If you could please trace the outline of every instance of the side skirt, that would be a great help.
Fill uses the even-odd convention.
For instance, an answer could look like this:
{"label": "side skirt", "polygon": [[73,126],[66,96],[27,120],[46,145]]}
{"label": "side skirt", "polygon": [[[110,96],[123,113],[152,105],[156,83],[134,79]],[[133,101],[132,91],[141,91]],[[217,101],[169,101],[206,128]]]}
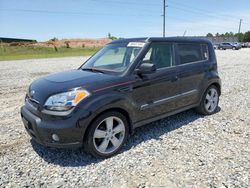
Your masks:
{"label": "side skirt", "polygon": [[141,122],[137,122],[133,124],[133,129],[137,128],[138,127],[142,126],[146,124],[148,124],[155,121],[166,118],[166,117],[177,114],[178,113],[191,109],[195,107],[199,106],[199,104],[193,104],[195,105],[190,105],[180,109],[166,113],[153,118],[148,119],[140,121]]}

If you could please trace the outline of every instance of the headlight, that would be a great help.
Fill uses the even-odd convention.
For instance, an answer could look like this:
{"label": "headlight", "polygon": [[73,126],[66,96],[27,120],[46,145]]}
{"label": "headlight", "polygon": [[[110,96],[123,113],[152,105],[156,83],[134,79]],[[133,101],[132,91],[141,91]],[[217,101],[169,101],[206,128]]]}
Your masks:
{"label": "headlight", "polygon": [[70,109],[75,106],[81,101],[90,95],[91,94],[87,91],[82,89],[75,89],[75,90],[67,92],[61,93],[54,95],[50,96],[47,100],[44,106],[45,106],[46,109],[56,111],[65,111]]}

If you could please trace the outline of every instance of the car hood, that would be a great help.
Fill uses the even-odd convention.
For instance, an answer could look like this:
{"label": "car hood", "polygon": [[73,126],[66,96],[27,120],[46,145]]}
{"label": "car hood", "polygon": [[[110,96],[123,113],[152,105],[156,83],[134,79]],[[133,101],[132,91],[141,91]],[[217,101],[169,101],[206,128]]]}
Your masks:
{"label": "car hood", "polygon": [[29,88],[28,95],[33,99],[37,101],[41,104],[43,105],[46,101],[48,97],[54,94],[55,94],[68,91],[74,88],[81,87],[87,89],[90,93],[94,90],[99,89],[99,87],[108,84],[106,83],[114,82],[114,81],[119,76],[117,76],[95,72],[94,72],[79,70],[70,70],[72,71],[67,71],[54,74],[51,74],[34,81],[30,86]]}

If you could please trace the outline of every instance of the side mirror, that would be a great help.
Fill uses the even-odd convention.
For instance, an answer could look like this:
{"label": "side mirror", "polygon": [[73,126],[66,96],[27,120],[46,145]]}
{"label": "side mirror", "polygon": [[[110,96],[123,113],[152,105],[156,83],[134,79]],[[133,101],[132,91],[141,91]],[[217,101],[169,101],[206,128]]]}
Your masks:
{"label": "side mirror", "polygon": [[156,66],[154,64],[150,63],[142,63],[138,69],[137,70],[137,74],[142,74],[140,75],[145,74],[150,74],[156,72]]}

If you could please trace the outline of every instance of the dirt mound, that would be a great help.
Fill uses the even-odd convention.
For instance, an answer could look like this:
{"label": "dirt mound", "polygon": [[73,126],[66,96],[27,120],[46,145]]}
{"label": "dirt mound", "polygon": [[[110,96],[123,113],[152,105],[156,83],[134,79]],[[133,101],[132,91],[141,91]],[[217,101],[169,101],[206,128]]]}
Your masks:
{"label": "dirt mound", "polygon": [[53,47],[54,45],[58,47],[68,47],[72,48],[87,47],[101,47],[107,44],[107,43],[111,42],[111,39],[105,38],[102,38],[98,39],[60,39],[62,40],[55,39],[44,42],[39,42],[33,45],[38,46],[49,47]]}

